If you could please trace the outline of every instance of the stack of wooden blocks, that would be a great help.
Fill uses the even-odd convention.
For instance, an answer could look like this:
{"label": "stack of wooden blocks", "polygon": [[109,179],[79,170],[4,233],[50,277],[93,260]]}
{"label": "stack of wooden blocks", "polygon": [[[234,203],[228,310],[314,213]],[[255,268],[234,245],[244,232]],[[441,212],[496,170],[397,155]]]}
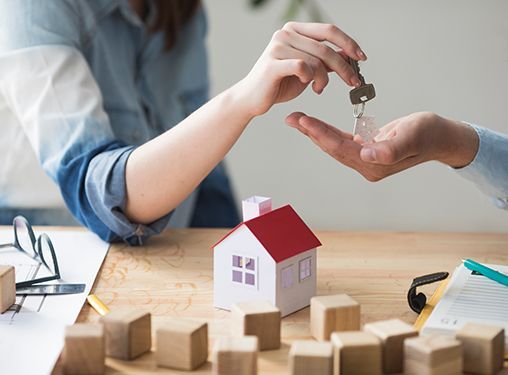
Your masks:
{"label": "stack of wooden blocks", "polygon": [[[149,313],[131,312],[111,312],[102,318],[100,324],[82,323],[67,327],[65,337],[65,345],[63,354],[64,372],[68,374],[104,374],[106,356],[126,360],[131,360],[151,350],[151,317]],[[213,373],[225,375],[257,375],[258,350],[274,350],[280,348],[281,313],[277,308],[265,301],[234,304],[232,311],[232,336],[218,338],[213,349]],[[155,359],[157,366],[190,371],[194,370],[207,361],[208,355],[208,330],[207,323],[180,319],[174,319],[156,328],[156,344]]]}
{"label": "stack of wooden blocks", "polygon": [[[151,317],[150,313],[136,312],[112,312],[101,318],[100,323],[79,323],[67,327],[65,334],[65,344],[63,354],[63,365],[65,374],[103,374],[105,369],[105,356],[126,360],[132,360],[151,350],[152,344]],[[157,344],[155,358],[158,366],[182,370],[192,370],[198,367],[206,361],[208,356],[208,333],[207,324],[183,319],[176,319],[157,328],[156,333]]]}
{"label": "stack of wooden blocks", "polygon": [[360,305],[349,296],[343,294],[314,297],[311,301],[311,334],[317,341],[298,341],[293,343],[289,355],[290,373],[294,375],[307,374],[341,375],[356,374],[393,374],[398,373],[439,375],[460,374],[464,371],[473,374],[495,374],[502,369],[504,358],[504,330],[498,327],[475,324],[468,324],[458,331],[455,338],[437,335],[421,337],[413,327],[397,319],[368,323],[360,331]]}

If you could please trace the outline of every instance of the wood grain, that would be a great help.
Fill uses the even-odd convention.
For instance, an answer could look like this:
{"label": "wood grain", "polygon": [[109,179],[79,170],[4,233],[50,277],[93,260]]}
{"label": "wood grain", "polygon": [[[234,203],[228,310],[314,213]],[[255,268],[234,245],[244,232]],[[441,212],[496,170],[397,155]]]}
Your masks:
{"label": "wood grain", "polygon": [[[417,316],[407,306],[406,293],[412,279],[422,274],[440,271],[452,272],[462,259],[471,258],[480,262],[508,264],[508,234],[425,233],[351,232],[318,232],[317,236],[324,245],[318,249],[318,295],[347,293],[361,304],[362,323],[397,318],[412,324]],[[215,309],[212,305],[212,251],[209,247],[227,231],[217,229],[184,229],[170,231],[151,239],[145,246],[136,248],[118,244],[112,245],[93,290],[112,310],[133,310],[152,312],[154,327],[177,316],[208,320],[211,348],[215,337],[229,334],[229,312]],[[287,361],[290,344],[295,340],[310,339],[309,320],[309,307],[286,317],[282,321],[282,344],[280,350],[259,352],[259,372],[263,374],[288,374]],[[121,373],[134,374],[158,373],[167,374],[189,374],[155,366],[154,353],[150,352],[131,362],[107,358],[107,374]],[[86,304],[78,318],[80,322],[98,320],[100,316]],[[194,374],[208,374],[212,371],[210,360]]]}

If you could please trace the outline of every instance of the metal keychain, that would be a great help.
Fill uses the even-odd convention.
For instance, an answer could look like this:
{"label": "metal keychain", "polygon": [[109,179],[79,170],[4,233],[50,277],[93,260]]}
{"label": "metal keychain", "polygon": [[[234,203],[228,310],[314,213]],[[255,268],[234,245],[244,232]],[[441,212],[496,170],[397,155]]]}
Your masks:
{"label": "metal keychain", "polygon": [[360,80],[361,84],[360,86],[350,91],[350,99],[353,106],[353,114],[354,118],[360,118],[363,116],[365,109],[365,103],[371,100],[376,96],[375,89],[373,84],[366,84],[363,75],[360,73],[359,62],[349,57],[349,63]]}

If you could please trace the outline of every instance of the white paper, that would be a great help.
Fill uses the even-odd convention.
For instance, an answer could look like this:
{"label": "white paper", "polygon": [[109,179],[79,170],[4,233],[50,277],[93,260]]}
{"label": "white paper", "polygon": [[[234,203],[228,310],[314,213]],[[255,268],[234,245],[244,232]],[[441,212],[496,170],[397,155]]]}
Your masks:
{"label": "white paper", "polygon": [[[0,374],[50,374],[63,347],[64,330],[66,326],[74,323],[84,303],[107,252],[109,245],[90,232],[69,231],[52,231],[47,233],[54,245],[62,279],[58,282],[64,283],[86,283],[85,291],[79,295],[17,296],[15,305],[8,311],[0,315]],[[6,248],[0,250],[0,264],[11,264],[15,266],[17,281],[32,279],[35,273],[37,277],[45,275],[46,269],[25,255],[14,249]],[[13,230],[0,230],[0,243],[13,242]],[[51,285],[58,281],[50,281]]]}
{"label": "white paper", "polygon": [[[480,323],[501,326],[508,332],[508,287],[480,275],[476,275],[462,265],[455,271],[441,299],[422,328],[422,334],[440,333],[445,334],[452,334],[468,322]],[[502,273],[508,274],[508,266],[486,265]],[[508,345],[508,334],[505,338]]]}

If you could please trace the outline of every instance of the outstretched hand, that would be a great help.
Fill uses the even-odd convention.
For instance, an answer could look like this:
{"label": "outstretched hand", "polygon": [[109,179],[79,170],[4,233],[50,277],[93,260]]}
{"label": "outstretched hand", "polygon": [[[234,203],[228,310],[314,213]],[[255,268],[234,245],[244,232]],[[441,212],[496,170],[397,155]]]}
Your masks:
{"label": "outstretched hand", "polygon": [[369,181],[378,181],[386,177],[427,161],[437,160],[453,167],[460,168],[470,163],[476,154],[479,141],[475,130],[467,124],[446,119],[432,113],[426,112],[415,113],[395,120],[381,128],[373,142],[363,143],[359,137],[355,137],[350,133],[344,132],[318,119],[306,115],[300,112],[295,112],[287,117],[286,122],[292,127],[298,130],[307,136],[324,151],[346,166],[353,168]]}

